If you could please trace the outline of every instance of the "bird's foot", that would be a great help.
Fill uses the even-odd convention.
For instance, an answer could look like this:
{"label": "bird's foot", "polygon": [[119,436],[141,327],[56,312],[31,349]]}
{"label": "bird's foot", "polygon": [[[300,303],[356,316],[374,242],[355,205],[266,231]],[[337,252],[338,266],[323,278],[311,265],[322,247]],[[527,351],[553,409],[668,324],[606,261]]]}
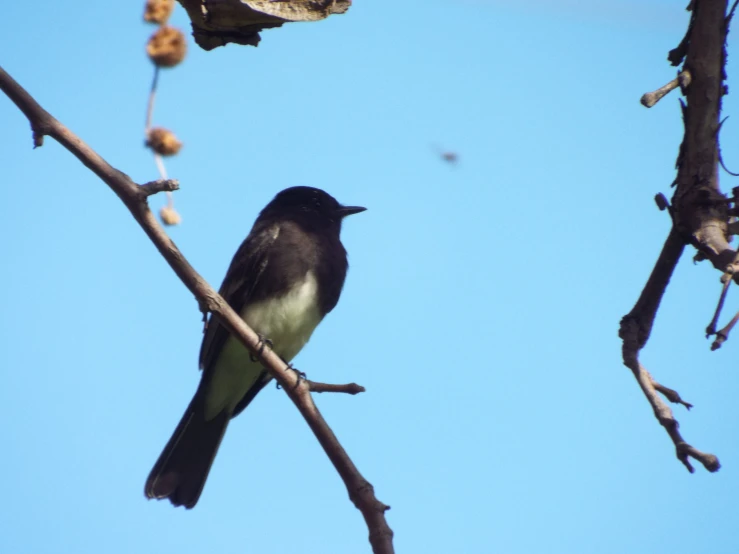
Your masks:
{"label": "bird's foot", "polygon": [[[286,370],[291,370],[295,372],[297,374],[298,378],[296,385],[296,386],[299,385],[301,379],[305,379],[307,378],[307,374],[306,373],[301,371],[296,368],[290,363],[286,362],[287,366]],[[277,389],[281,389],[282,388],[279,383],[276,383],[276,387]]]}
{"label": "bird's foot", "polygon": [[[268,338],[262,334],[258,334],[259,339],[258,346],[258,351],[257,355],[260,356],[262,355],[266,347],[273,348],[273,342]],[[258,357],[251,353],[250,354],[250,361],[254,362],[258,361]]]}

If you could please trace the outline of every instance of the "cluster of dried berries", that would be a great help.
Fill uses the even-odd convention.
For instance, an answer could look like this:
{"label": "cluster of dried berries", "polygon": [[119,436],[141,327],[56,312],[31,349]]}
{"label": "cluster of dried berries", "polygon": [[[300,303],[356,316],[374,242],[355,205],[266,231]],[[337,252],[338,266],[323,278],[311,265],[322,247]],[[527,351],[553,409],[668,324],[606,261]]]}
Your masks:
{"label": "cluster of dried berries", "polygon": [[186,40],[184,35],[180,30],[170,26],[162,25],[149,39],[146,50],[149,57],[156,66],[169,68],[176,66],[184,59],[186,52]]}
{"label": "cluster of dried berries", "polygon": [[159,29],[150,37],[146,48],[148,56],[157,67],[174,67],[184,60],[187,49],[187,44],[184,34],[178,29],[168,26],[167,22],[174,8],[174,0],[147,0],[145,7],[144,21],[160,25]]}
{"label": "cluster of dried berries", "polygon": [[[156,73],[161,68],[171,68],[182,62],[186,54],[187,44],[184,34],[179,29],[166,25],[174,7],[174,0],[147,0],[145,7],[144,21],[159,25],[158,29],[150,38],[146,47],[147,54],[155,66]],[[151,113],[147,115],[146,144],[157,156],[171,156],[178,153],[182,144],[170,130],[160,127],[150,128]],[[160,210],[160,217],[165,225],[176,225],[181,222],[181,218],[174,208],[172,194],[168,193],[168,204]],[[161,173],[165,173],[161,160],[157,158]],[[153,104],[154,88],[150,102],[150,111]],[[160,177],[166,178],[165,174]],[[157,78],[155,73],[155,84]]]}
{"label": "cluster of dried berries", "polygon": [[172,13],[174,6],[174,0],[148,0],[145,7],[144,20],[147,22],[164,25]]}

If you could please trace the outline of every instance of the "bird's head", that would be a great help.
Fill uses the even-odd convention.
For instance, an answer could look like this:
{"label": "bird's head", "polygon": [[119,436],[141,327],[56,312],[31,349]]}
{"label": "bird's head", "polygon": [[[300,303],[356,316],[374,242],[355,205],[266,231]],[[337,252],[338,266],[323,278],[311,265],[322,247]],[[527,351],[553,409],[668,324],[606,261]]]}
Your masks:
{"label": "bird's head", "polygon": [[365,211],[366,208],[358,206],[345,206],[341,204],[332,196],[321,189],[303,186],[294,186],[286,189],[278,193],[272,201],[262,211],[259,217],[281,217],[293,219],[300,222],[304,222],[312,226],[336,226],[340,228],[342,219],[347,216]]}

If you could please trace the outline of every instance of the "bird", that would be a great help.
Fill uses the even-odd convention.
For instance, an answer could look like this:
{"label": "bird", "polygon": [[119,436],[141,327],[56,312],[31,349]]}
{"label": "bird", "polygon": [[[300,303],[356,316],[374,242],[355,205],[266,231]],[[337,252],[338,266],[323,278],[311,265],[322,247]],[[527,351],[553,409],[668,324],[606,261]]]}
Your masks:
{"label": "bird", "polygon": [[[366,211],[362,206],[344,206],[328,193],[318,188],[297,186],[280,191],[260,213],[248,235],[236,252],[219,290],[220,295],[267,344],[288,364],[299,353],[323,318],[337,305],[348,270],[347,253],[339,237],[344,217]],[[232,336],[216,316],[211,315],[207,322],[200,352],[201,379],[193,398],[146,480],[145,497],[152,499],[169,499],[174,506],[194,507],[198,501],[229,422],[243,411],[272,378],[269,373],[239,340]]]}

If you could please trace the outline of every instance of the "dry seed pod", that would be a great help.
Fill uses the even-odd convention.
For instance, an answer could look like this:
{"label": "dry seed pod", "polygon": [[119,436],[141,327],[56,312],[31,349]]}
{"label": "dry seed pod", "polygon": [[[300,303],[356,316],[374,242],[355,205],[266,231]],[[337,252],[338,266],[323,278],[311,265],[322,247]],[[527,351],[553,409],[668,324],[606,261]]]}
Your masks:
{"label": "dry seed pod", "polygon": [[162,26],[151,36],[146,47],[147,53],[154,64],[160,67],[173,67],[180,63],[185,57],[187,45],[184,34],[179,30],[173,27],[166,26]]}
{"label": "dry seed pod", "polygon": [[159,214],[161,219],[164,224],[169,226],[178,225],[181,221],[181,217],[178,213],[173,207],[169,206],[165,206],[161,208]]}
{"label": "dry seed pod", "polygon": [[145,7],[144,20],[147,22],[163,25],[169,19],[174,7],[174,0],[147,0]]}
{"label": "dry seed pod", "polygon": [[161,127],[157,127],[151,129],[148,133],[148,137],[145,144],[156,153],[163,156],[171,156],[177,154],[181,148],[182,144],[171,131]]}

